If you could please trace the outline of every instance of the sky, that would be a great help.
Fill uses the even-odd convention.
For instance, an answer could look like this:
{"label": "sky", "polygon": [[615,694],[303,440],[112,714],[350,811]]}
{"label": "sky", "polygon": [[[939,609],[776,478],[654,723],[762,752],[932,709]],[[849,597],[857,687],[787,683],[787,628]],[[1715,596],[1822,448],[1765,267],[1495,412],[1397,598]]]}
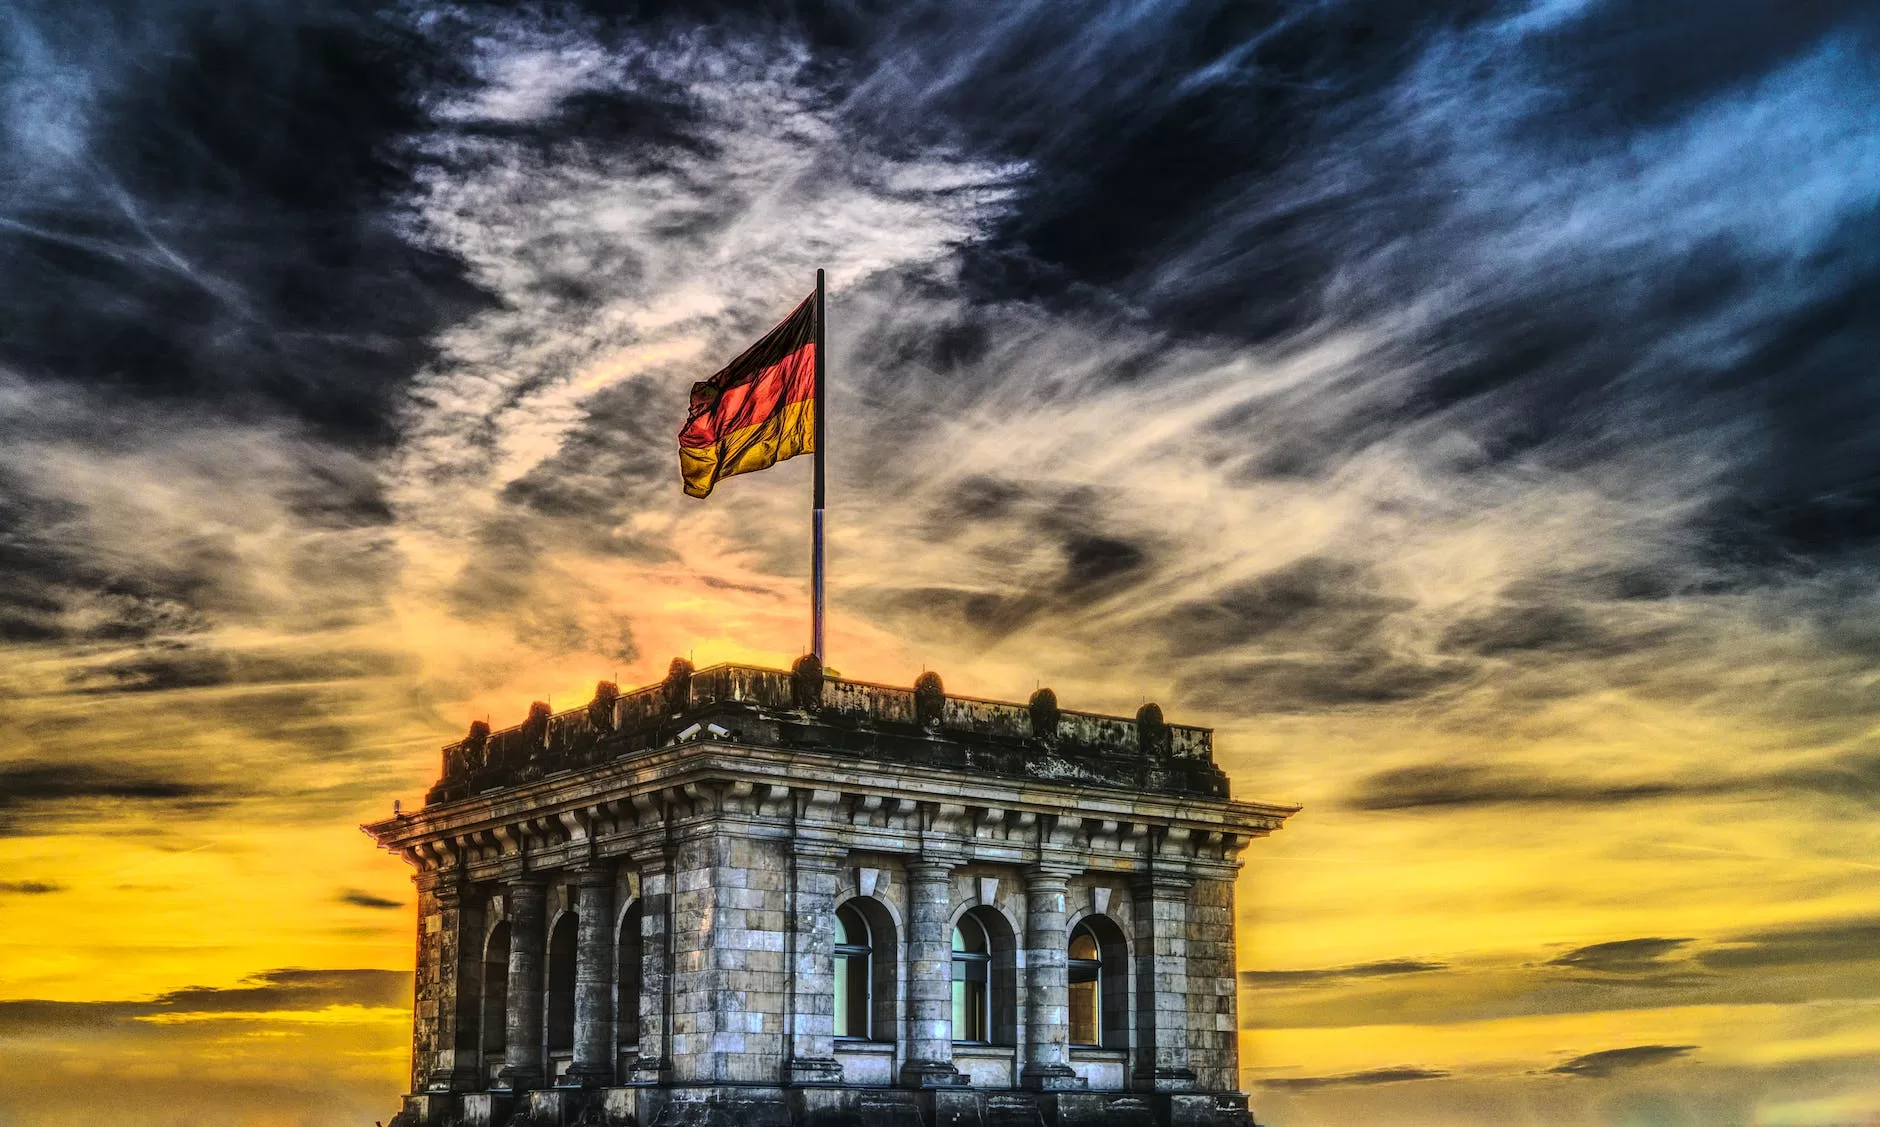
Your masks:
{"label": "sky", "polygon": [[573,706],[600,680],[655,682],[673,656],[786,664],[806,641],[808,459],[682,497],[673,447],[687,392],[829,276],[830,664],[845,675],[1020,700],[1047,684],[1067,706],[1210,725],[1237,796],[1305,805],[1282,832],[1249,848],[1238,892],[1243,1081],[1270,1127],[1826,1127],[1880,1118],[1880,15],[1865,2],[1242,0],[445,5],[238,0],[3,0],[0,13],[0,717],[0,1127],[88,1124],[107,1105],[146,1124],[345,1125],[390,1117],[407,1068],[413,897],[406,869],[356,828],[423,797],[443,745],[477,719],[519,723],[532,699]]}

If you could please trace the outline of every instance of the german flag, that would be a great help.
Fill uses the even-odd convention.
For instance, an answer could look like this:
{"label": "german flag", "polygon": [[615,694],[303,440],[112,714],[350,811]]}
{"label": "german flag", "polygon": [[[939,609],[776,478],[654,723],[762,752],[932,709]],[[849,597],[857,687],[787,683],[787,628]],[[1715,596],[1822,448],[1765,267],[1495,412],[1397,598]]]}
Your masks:
{"label": "german flag", "polygon": [[816,382],[819,309],[814,293],[777,326],[718,373],[692,387],[688,417],[678,436],[680,469],[686,495],[706,498],[720,479],[765,468],[785,459],[815,451]]}

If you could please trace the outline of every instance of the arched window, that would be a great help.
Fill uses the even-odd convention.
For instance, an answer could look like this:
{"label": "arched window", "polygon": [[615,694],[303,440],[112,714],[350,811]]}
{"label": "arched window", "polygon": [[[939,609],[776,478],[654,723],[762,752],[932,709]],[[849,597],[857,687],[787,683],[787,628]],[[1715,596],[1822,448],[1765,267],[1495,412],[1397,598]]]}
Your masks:
{"label": "arched window", "polygon": [[1109,917],[1093,915],[1077,924],[1071,932],[1067,952],[1069,995],[1069,1040],[1072,1045],[1087,1047],[1127,1048],[1128,1040],[1127,948],[1120,928]]}
{"label": "arched window", "polygon": [[642,901],[636,899],[626,911],[621,922],[617,945],[616,1005],[617,1039],[618,1050],[622,1055],[637,1056],[640,1042],[640,998],[643,966]]}
{"label": "arched window", "polygon": [[834,1034],[839,1039],[892,1041],[899,1024],[897,985],[899,949],[894,919],[882,902],[864,895],[847,900],[836,909],[834,936]]}
{"label": "arched window", "polygon": [[991,1041],[993,1006],[991,941],[986,929],[972,912],[961,918],[953,931],[952,952],[952,1018],[953,1040],[965,1042],[987,1042]]}
{"label": "arched window", "polygon": [[956,925],[953,938],[953,1038],[958,1041],[1008,1045],[1016,1041],[1016,948],[1014,932],[1006,917],[991,907],[981,906],[969,910]]}
{"label": "arched window", "polygon": [[1072,1045],[1099,1046],[1103,1043],[1101,999],[1102,962],[1099,944],[1087,924],[1079,924],[1072,933],[1068,947],[1069,1021],[1069,1040]]}
{"label": "arched window", "polygon": [[867,1039],[871,1036],[873,957],[872,936],[866,920],[852,902],[840,906],[836,913],[835,940],[834,1033],[837,1038]]}
{"label": "arched window", "polygon": [[546,1037],[548,1051],[552,1054],[570,1054],[573,1046],[575,971],[577,939],[577,918],[574,912],[565,912],[557,919],[551,934],[548,948]]}
{"label": "arched window", "polygon": [[506,921],[496,924],[487,939],[483,957],[480,1046],[485,1066],[485,1083],[492,1083],[497,1071],[501,1068],[506,1046],[506,1028],[510,926]]}

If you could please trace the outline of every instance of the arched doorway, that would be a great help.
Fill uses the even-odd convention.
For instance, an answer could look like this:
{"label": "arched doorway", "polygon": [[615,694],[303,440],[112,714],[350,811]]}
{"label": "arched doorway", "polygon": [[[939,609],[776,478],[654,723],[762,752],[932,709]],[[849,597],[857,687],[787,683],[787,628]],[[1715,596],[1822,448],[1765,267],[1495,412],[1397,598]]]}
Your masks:
{"label": "arched doorway", "polygon": [[549,937],[547,965],[545,1037],[551,1084],[558,1081],[572,1060],[574,1033],[575,970],[578,935],[577,915],[573,912],[564,912],[556,919]]}
{"label": "arched doorway", "polygon": [[483,1084],[493,1088],[502,1065],[506,1047],[506,1025],[508,994],[508,970],[510,942],[510,925],[504,920],[492,929],[486,941],[483,956],[481,1012],[479,1044],[483,1070]]}
{"label": "arched doorway", "polygon": [[640,1051],[641,988],[643,964],[643,902],[636,898],[627,908],[621,920],[616,944],[617,960],[615,1012],[617,1033],[618,1079],[624,1083],[629,1079],[628,1070]]}

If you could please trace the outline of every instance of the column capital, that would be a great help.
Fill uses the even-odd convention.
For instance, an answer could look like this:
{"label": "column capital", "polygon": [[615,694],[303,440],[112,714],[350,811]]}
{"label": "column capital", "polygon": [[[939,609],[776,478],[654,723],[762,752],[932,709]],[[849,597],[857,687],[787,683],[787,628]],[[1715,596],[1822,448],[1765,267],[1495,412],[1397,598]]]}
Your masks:
{"label": "column capital", "polygon": [[790,852],[799,868],[834,870],[840,868],[842,862],[850,851],[847,846],[838,843],[812,839],[794,838],[790,844]]}
{"label": "column capital", "polygon": [[1039,886],[1064,888],[1070,880],[1082,875],[1086,870],[1081,866],[1059,865],[1042,863],[1025,866],[1024,873],[1028,886]]}
{"label": "column capital", "polygon": [[598,888],[611,887],[615,880],[615,867],[611,862],[593,861],[573,870],[576,886],[583,888]]}
{"label": "column capital", "polygon": [[1149,873],[1136,875],[1131,882],[1132,889],[1139,893],[1185,893],[1193,888],[1195,882],[1194,877],[1186,873],[1157,870]]}
{"label": "column capital", "polygon": [[961,858],[930,856],[922,856],[917,858],[910,858],[903,865],[910,882],[920,881],[949,880],[953,869],[964,863]]}

